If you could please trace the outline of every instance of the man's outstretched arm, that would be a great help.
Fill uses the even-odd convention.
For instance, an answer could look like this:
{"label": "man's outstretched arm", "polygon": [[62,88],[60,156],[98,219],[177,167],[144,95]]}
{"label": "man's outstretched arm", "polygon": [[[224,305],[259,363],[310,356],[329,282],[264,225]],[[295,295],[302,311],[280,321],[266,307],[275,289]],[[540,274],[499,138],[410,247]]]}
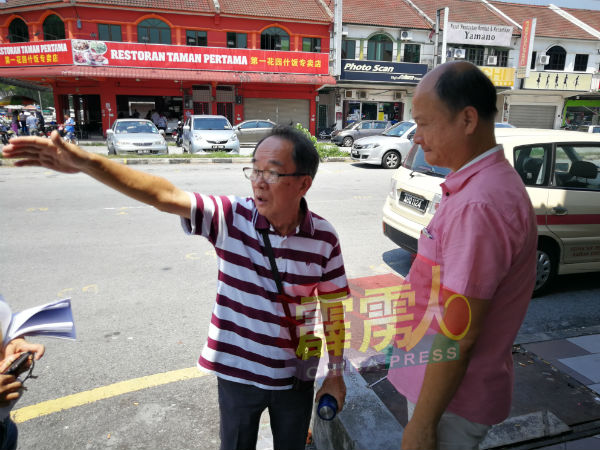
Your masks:
{"label": "man's outstretched arm", "polygon": [[4,147],[2,152],[5,158],[18,158],[17,166],[40,166],[64,173],[74,173],[83,172],[110,187],[132,198],[155,207],[160,210],[184,217],[190,218],[191,201],[187,193],[179,189],[166,179],[138,171],[97,154],[89,153],[74,144],[65,143],[60,137],[58,132],[54,131],[49,139],[41,137],[17,137],[10,140],[9,144]]}

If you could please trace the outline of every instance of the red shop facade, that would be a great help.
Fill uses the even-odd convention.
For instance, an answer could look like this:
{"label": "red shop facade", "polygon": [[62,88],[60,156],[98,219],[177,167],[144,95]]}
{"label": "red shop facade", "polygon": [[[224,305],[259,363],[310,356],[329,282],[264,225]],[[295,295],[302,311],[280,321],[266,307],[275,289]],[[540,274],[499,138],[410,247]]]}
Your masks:
{"label": "red shop facade", "polygon": [[[24,42],[0,42],[0,78],[28,81],[52,87],[58,123],[62,123],[66,114],[73,111],[79,124],[91,134],[103,135],[117,118],[134,116],[147,117],[153,109],[163,113],[171,120],[182,119],[189,114],[220,114],[228,117],[232,125],[250,119],[269,119],[282,124],[301,123],[314,134],[316,130],[317,91],[321,86],[335,84],[335,79],[328,75],[329,61],[329,23],[314,24],[298,23],[293,25],[268,20],[238,17],[221,18],[215,15],[192,20],[196,29],[200,20],[204,20],[207,38],[203,45],[188,45],[191,23],[186,25],[187,16],[146,14],[139,11],[126,11],[119,25],[122,29],[120,40],[99,39],[102,16],[111,10],[105,9],[93,11],[80,7],[74,12],[85,19],[77,21],[69,8],[34,13],[6,15],[0,21],[0,31],[7,30],[1,35],[10,37],[11,24],[17,19],[27,23],[30,39]],[[171,27],[170,43],[150,42],[141,35],[142,25],[150,20],[161,20]],[[279,28],[288,36],[283,49],[264,49],[264,30]],[[64,24],[64,39],[55,39],[43,28],[50,15],[58,16]],[[244,31],[244,48],[230,48],[227,41],[233,28],[238,37]],[[319,44],[316,50],[302,52],[305,36]]]}

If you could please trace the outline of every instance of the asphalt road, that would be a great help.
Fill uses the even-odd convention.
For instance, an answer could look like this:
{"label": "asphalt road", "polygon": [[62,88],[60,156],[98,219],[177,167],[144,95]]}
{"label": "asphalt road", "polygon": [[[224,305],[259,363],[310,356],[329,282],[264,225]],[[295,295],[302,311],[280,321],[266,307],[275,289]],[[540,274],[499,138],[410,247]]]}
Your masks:
{"label": "asphalt road", "polygon": [[[62,175],[44,169],[0,167],[0,292],[15,311],[64,297],[72,298],[78,340],[35,339],[47,344],[47,354],[36,366],[37,379],[27,381],[28,390],[15,408],[20,413],[20,449],[170,448],[215,449],[218,444],[218,419],[216,405],[216,383],[213,376],[200,376],[193,368],[206,337],[216,284],[216,258],[211,246],[202,238],[186,236],[179,226],[179,219],[124,197],[83,175]],[[309,207],[333,223],[340,235],[348,276],[354,278],[393,272],[407,274],[411,258],[381,234],[381,208],[388,190],[391,172],[376,167],[346,163],[324,163],[308,196]],[[553,294],[532,301],[522,332],[524,341],[542,333],[580,333],[600,323],[598,274],[562,277]],[[243,177],[240,164],[135,166],[165,177],[183,189],[218,194],[251,195],[249,182]]]}

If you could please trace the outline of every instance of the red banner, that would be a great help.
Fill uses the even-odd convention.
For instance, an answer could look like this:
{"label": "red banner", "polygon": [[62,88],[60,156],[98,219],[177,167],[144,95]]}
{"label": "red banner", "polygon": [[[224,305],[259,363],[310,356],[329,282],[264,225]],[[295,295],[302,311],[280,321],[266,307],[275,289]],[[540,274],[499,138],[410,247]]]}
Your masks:
{"label": "red banner", "polygon": [[0,67],[33,66],[62,65],[73,64],[73,60],[70,40],[62,40],[58,41],[47,41],[41,42],[0,45]]}
{"label": "red banner", "polygon": [[532,52],[534,36],[535,36],[536,20],[535,18],[531,19],[526,19],[523,23],[521,33],[521,43],[517,71],[517,78],[526,78],[529,74],[530,60]]}
{"label": "red banner", "polygon": [[328,55],[324,53],[297,52],[226,48],[130,43],[76,39],[38,43],[9,44],[0,46],[0,67],[29,66],[67,64],[112,67],[124,67],[203,70],[311,74],[328,74]]}

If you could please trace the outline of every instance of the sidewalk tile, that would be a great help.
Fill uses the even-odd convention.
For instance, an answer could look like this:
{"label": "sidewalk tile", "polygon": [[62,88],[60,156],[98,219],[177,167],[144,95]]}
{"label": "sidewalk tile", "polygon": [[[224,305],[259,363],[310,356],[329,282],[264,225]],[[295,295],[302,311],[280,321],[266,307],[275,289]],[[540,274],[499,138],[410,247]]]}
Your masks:
{"label": "sidewalk tile", "polygon": [[523,347],[544,359],[550,362],[564,358],[587,355],[587,354],[591,353],[583,347],[569,340],[558,340],[535,343],[523,345]]}
{"label": "sidewalk tile", "polygon": [[600,354],[591,354],[589,355],[560,359],[559,361],[563,364],[587,378],[593,382],[584,384],[600,383]]}
{"label": "sidewalk tile", "polygon": [[594,335],[582,336],[573,338],[569,338],[566,340],[583,348],[591,353],[600,353],[600,337],[599,333]]}

